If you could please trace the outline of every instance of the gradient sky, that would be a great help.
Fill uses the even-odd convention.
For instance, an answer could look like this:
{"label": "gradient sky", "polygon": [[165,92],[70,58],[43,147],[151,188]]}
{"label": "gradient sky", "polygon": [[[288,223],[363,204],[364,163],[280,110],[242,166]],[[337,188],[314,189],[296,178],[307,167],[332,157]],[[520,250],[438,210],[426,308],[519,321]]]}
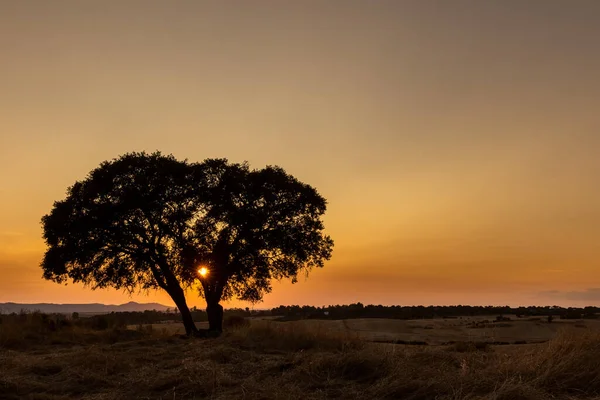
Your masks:
{"label": "gradient sky", "polygon": [[[248,160],[254,168],[275,163],[316,188],[330,201],[325,223],[336,244],[332,261],[297,284],[279,283],[258,307],[297,304],[373,303],[378,304],[596,304],[600,303],[600,107],[600,2],[595,0],[283,1],[0,1],[0,302],[127,302],[131,298],[115,290],[92,291],[76,285],[63,286],[42,280],[39,265],[44,249],[39,220],[73,183],[102,161],[130,151],[159,150],[192,160],[224,156],[235,162]],[[166,294],[152,293],[132,300],[171,303]],[[201,306],[203,301],[190,295],[190,304]]]}

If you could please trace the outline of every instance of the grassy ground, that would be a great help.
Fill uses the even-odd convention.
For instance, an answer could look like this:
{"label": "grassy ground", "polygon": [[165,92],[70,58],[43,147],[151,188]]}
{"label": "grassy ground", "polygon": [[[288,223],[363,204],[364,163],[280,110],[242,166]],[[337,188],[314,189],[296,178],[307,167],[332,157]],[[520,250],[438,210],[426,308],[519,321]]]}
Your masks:
{"label": "grassy ground", "polygon": [[588,328],[563,329],[548,343],[513,347],[519,351],[505,351],[506,346],[495,347],[475,342],[460,342],[445,346],[410,346],[368,343],[355,333],[329,330],[308,325],[258,321],[250,325],[233,329],[216,339],[185,339],[157,329],[113,329],[95,331],[79,327],[50,325],[46,322],[25,321],[0,324],[0,399],[203,399],[319,399],[328,398],[351,399],[492,399],[500,400],[589,399],[600,396],[600,333]]}
{"label": "grassy ground", "polygon": [[[510,321],[495,322],[492,317],[466,317],[459,319],[402,320],[373,318],[338,320],[306,320],[282,322],[302,329],[327,331],[336,334],[349,334],[356,335],[368,341],[384,341],[425,342],[432,345],[438,345],[454,341],[469,341],[502,342],[537,342],[550,340],[560,331],[566,328],[587,328],[600,331],[600,320],[589,320],[583,321],[558,319],[551,323],[542,318],[525,318],[517,319],[514,315]],[[184,333],[183,325],[179,322],[169,324],[156,324],[152,326],[157,330],[166,329],[172,333]],[[207,323],[200,323],[198,327],[207,328]],[[129,328],[136,329],[135,324]]]}

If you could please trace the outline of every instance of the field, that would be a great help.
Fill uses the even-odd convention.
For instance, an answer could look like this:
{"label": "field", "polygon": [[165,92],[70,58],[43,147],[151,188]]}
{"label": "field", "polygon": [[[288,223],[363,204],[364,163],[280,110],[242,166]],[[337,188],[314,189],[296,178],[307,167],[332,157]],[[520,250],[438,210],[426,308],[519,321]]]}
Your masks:
{"label": "field", "polygon": [[[72,326],[47,326],[48,320],[31,315],[18,321],[0,323],[0,399],[7,399],[289,399],[507,399],[593,399],[600,395],[600,326],[597,321],[558,321],[551,323],[522,319],[495,323],[483,322],[484,318],[413,321],[366,319],[334,321],[301,321],[283,322],[252,320],[250,324],[232,328],[217,339],[184,338],[176,334],[177,327],[173,324],[96,330]],[[405,343],[425,342],[429,345],[390,344],[394,341]],[[491,345],[508,341],[511,345]]]}
{"label": "field", "polygon": [[[512,320],[496,322],[493,317],[466,317],[459,319],[443,319],[409,320],[369,318],[338,320],[303,320],[278,323],[285,325],[299,326],[308,330],[330,332],[336,334],[351,334],[371,342],[404,342],[408,343],[421,342],[432,345],[441,345],[449,342],[464,341],[471,341],[509,344],[526,342],[531,343],[545,342],[556,336],[558,332],[566,328],[587,328],[600,331],[600,320],[559,320],[549,323],[543,318],[517,318],[513,316],[507,316]],[[171,323],[169,324],[154,324],[153,328],[158,330],[165,329],[170,333],[184,334],[182,323]],[[205,324],[199,322],[198,327],[207,328]],[[135,330],[136,326],[133,325],[128,327]]]}

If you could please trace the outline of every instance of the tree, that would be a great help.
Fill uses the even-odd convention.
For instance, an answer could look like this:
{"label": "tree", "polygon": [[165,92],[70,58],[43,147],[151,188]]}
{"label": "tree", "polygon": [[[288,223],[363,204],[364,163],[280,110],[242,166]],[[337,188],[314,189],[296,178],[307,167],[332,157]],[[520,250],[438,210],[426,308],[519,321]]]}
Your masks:
{"label": "tree", "polygon": [[41,265],[45,278],[61,283],[68,279],[86,284],[93,289],[111,287],[131,291],[163,288],[170,296],[180,311],[187,335],[198,333],[184,295],[187,288],[197,287],[206,301],[210,330],[222,332],[223,311],[220,301],[234,297],[243,300],[258,301],[271,290],[271,279],[290,278],[295,283],[298,273],[322,266],[331,256],[334,241],[323,233],[324,227],[321,218],[326,210],[326,201],[310,186],[300,182],[280,168],[269,166],[259,170],[251,170],[247,164],[230,163],[224,159],[209,159],[199,163],[191,163],[157,153],[129,153],[111,161],[104,162],[84,179],[68,189],[66,199],[56,202],[50,213],[42,218],[44,237],[48,247]]}

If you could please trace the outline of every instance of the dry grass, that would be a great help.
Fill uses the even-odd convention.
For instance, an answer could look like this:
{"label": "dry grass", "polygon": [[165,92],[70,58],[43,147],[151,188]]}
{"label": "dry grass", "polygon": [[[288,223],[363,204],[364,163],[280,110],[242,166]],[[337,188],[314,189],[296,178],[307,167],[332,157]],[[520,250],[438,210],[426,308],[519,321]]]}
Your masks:
{"label": "dry grass", "polygon": [[87,321],[75,322],[68,320],[62,315],[49,315],[38,313],[30,313],[32,314],[6,315],[0,317],[0,349],[29,350],[51,346],[70,345],[86,345],[108,343],[115,343],[121,341],[138,339],[144,336],[142,332],[127,329],[123,327],[97,326]]}
{"label": "dry grass", "polygon": [[[0,399],[202,399],[321,399],[328,398],[351,399],[487,399],[491,400],[590,399],[600,395],[600,333],[587,329],[566,329],[548,343],[513,347],[518,351],[504,352],[505,347],[481,346],[471,343],[456,343],[450,346],[409,346],[366,343],[353,334],[266,321],[233,329],[217,339],[185,339],[152,329],[92,331],[70,326],[48,331],[33,321],[20,324],[20,333],[14,324],[0,324]],[[43,333],[54,339],[38,342]]]}
{"label": "dry grass", "polygon": [[359,349],[365,346],[366,342],[360,339],[358,335],[348,332],[339,332],[326,330],[319,327],[312,327],[307,324],[286,324],[270,321],[257,321],[253,324],[232,330],[227,336],[229,343],[241,348],[265,351],[278,351],[295,352],[309,350],[329,350],[344,351],[352,349]]}

